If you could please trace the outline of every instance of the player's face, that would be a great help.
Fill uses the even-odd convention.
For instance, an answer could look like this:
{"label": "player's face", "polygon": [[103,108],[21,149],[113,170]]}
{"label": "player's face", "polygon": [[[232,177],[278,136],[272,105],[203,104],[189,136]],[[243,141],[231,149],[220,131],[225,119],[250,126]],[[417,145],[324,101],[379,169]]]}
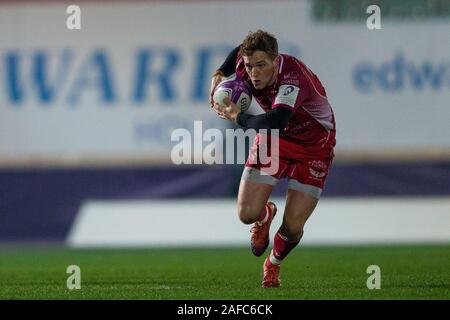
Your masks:
{"label": "player's face", "polygon": [[243,58],[247,74],[248,74],[256,90],[260,90],[272,85],[275,81],[278,73],[279,57],[277,57],[273,60],[269,57],[267,53],[262,51],[257,50],[250,56],[243,56]]}

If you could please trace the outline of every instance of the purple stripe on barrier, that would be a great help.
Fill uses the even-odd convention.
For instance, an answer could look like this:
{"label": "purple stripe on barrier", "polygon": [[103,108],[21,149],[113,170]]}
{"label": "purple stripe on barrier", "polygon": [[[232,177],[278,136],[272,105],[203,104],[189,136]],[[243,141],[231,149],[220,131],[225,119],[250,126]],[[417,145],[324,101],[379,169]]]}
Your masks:
{"label": "purple stripe on barrier", "polygon": [[346,165],[334,165],[331,170],[324,192],[321,196],[386,196],[390,197],[411,196],[450,196],[450,162],[440,161],[438,162],[424,162],[398,163]]}
{"label": "purple stripe on barrier", "polygon": [[70,169],[8,170],[0,171],[0,241],[63,241],[68,232],[78,210],[84,200],[93,199],[131,199],[209,197],[219,197],[231,193],[233,188],[233,171],[231,167],[222,166],[206,167],[199,167],[191,166],[187,168],[179,168],[162,169],[158,168],[100,169]]}
{"label": "purple stripe on barrier", "polygon": [[[153,168],[75,169],[0,170],[0,241],[19,241],[23,242],[46,241],[63,241],[66,236],[83,201],[91,199],[100,200],[122,199],[205,198],[236,197],[243,166],[220,165],[216,166],[163,167]],[[350,165],[337,164],[333,165],[326,185],[321,197],[378,196],[450,196],[450,162],[429,162],[423,163],[370,164]],[[287,180],[280,182],[274,191],[273,196],[282,196],[286,193]]]}

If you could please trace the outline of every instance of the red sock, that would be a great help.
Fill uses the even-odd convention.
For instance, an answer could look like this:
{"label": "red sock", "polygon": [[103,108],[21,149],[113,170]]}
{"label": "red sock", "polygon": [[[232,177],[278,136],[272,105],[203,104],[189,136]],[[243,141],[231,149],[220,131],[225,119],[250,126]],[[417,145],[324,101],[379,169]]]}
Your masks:
{"label": "red sock", "polygon": [[272,264],[280,264],[282,260],[286,257],[293,248],[296,247],[300,240],[290,241],[278,231],[275,236],[274,239],[274,245],[270,258]]}

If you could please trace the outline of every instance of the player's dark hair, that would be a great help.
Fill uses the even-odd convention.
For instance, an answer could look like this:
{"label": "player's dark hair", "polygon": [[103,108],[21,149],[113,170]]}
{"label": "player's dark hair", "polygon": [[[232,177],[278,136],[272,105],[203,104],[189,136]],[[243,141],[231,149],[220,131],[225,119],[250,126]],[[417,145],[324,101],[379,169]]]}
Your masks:
{"label": "player's dark hair", "polygon": [[240,54],[243,56],[250,56],[256,51],[261,51],[266,52],[271,59],[275,59],[278,55],[278,46],[277,39],[271,34],[262,30],[258,30],[254,32],[250,32],[248,36],[244,40],[240,47]]}

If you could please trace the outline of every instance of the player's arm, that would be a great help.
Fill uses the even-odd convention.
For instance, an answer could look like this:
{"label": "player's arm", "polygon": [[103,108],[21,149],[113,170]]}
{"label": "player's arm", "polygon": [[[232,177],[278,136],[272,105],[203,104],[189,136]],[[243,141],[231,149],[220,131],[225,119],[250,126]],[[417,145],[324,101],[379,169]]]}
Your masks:
{"label": "player's arm", "polygon": [[[241,112],[237,116],[236,123],[243,127],[257,129],[278,129],[282,131],[285,129],[296,108],[300,107],[306,96],[309,92],[307,86],[303,85],[302,92],[298,86],[289,84],[282,84],[279,89],[272,106],[272,109],[268,112],[262,115],[252,116]],[[301,79],[298,83],[303,83]]]}
{"label": "player's arm", "polygon": [[294,112],[295,111],[285,108],[276,108],[264,114],[256,115],[250,115],[242,112],[238,113],[236,123],[242,127],[246,128],[261,129],[277,129],[282,132],[286,127],[288,123]]}
{"label": "player's arm", "polygon": [[259,115],[250,115],[240,111],[240,109],[228,98],[224,98],[223,102],[226,105],[223,107],[216,103],[212,106],[217,113],[222,115],[226,119],[230,120],[244,128],[263,129],[276,129],[283,131],[287,125],[291,117],[294,113],[293,109],[281,107],[277,107],[266,113]]}
{"label": "player's arm", "polygon": [[209,101],[212,108],[214,104],[213,99],[214,91],[218,84],[227,77],[231,76],[235,72],[236,66],[236,62],[240,46],[238,46],[230,52],[224,62],[215,72],[212,77],[211,81]]}
{"label": "player's arm", "polygon": [[228,55],[224,62],[218,69],[218,71],[221,71],[224,76],[228,77],[235,73],[236,66],[236,62],[240,46],[238,46],[232,50]]}

